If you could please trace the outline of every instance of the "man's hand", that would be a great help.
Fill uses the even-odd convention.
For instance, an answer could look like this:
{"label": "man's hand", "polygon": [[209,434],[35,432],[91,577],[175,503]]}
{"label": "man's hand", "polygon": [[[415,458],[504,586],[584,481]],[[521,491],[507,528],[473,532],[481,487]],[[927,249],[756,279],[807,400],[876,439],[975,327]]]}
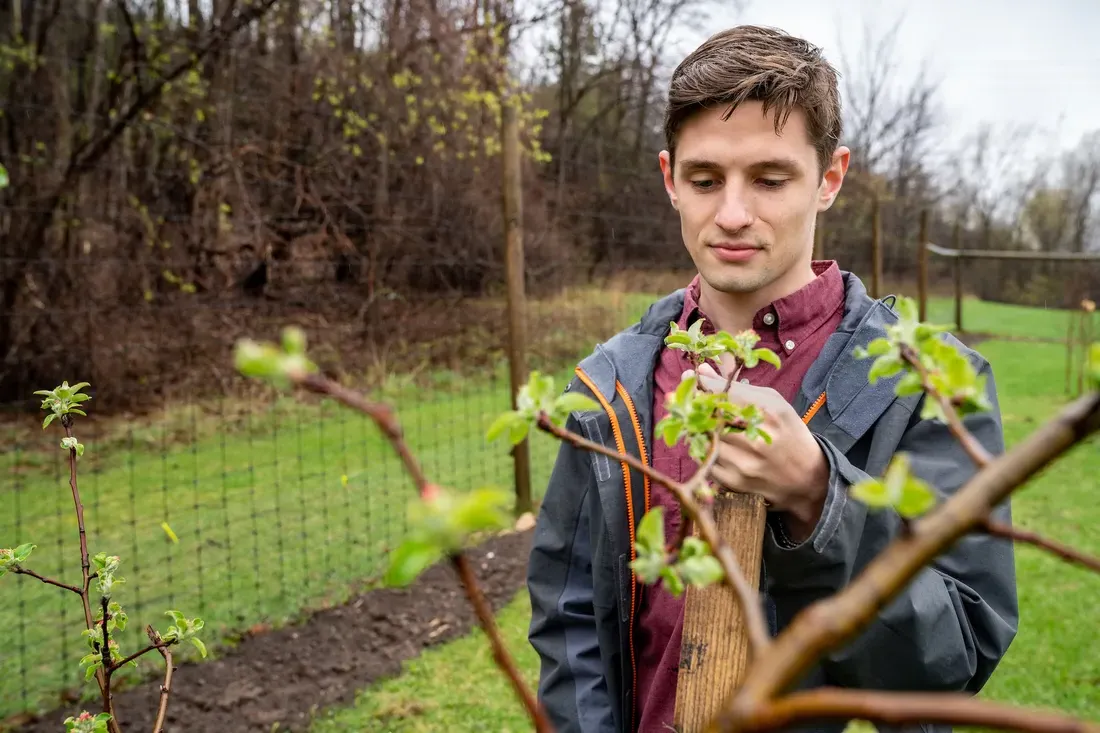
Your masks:
{"label": "man's hand", "polygon": [[[751,440],[736,432],[724,435],[719,446],[717,459],[711,474],[718,483],[728,490],[761,495],[777,511],[785,513],[785,525],[792,540],[801,541],[810,536],[819,519],[826,496],[829,472],[828,463],[817,442],[792,406],[774,389],[741,384],[735,381],[728,391],[730,401],[736,404],[755,404],[767,414],[762,427],[772,438],[770,445],[759,438]],[[727,380],[706,363],[698,370],[699,381],[710,391],[721,391]]]}

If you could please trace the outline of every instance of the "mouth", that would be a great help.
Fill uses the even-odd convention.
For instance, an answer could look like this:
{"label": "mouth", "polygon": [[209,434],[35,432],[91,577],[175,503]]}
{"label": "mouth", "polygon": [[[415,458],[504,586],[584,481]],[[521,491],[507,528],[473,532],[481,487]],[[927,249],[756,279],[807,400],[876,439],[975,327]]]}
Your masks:
{"label": "mouth", "polygon": [[756,255],[761,249],[757,246],[749,243],[739,242],[723,242],[715,244],[708,245],[718,259],[728,262],[743,262],[747,261]]}

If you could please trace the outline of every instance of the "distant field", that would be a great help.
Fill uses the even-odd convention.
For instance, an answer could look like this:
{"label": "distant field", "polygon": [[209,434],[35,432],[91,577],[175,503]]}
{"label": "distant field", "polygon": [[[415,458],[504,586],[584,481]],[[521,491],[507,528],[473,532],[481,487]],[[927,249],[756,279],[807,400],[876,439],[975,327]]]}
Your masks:
{"label": "distant field", "polygon": [[[123,556],[121,597],[133,620],[125,644],[138,644],[144,623],[164,624],[169,607],[205,618],[212,650],[254,624],[277,624],[309,607],[338,602],[357,584],[366,583],[383,569],[386,553],[402,536],[410,484],[373,425],[329,403],[286,398],[269,403],[178,407],[166,422],[105,425],[97,432],[76,431],[87,447],[80,478],[92,554],[103,549]],[[413,446],[431,477],[457,488],[512,484],[512,467],[506,448],[486,445],[483,432],[495,415],[509,406],[506,371],[476,381],[441,374],[436,385],[418,393],[397,387],[391,396]],[[4,577],[0,599],[0,719],[26,708],[52,705],[61,689],[79,685],[82,619],[77,599],[23,577]],[[57,431],[30,430],[0,456],[0,493],[6,508],[0,515],[0,547],[36,542],[32,568],[69,582],[79,577],[76,525]],[[969,328],[1007,333],[1061,334],[1064,314],[967,302],[966,321]],[[533,486],[537,496],[548,475],[555,446],[541,439],[533,446]],[[619,293],[622,326],[637,317],[653,299],[648,295]],[[931,317],[937,321],[954,312],[949,301],[933,301]],[[610,297],[602,291],[579,291],[572,306]],[[1061,368],[1059,347],[1051,346],[1044,357],[1053,374]],[[579,359],[594,343],[579,339],[572,349]],[[563,362],[556,371],[563,384],[573,365]],[[179,538],[173,543],[162,522]]]}
{"label": "distant field", "polygon": [[[1084,718],[1100,721],[1100,628],[1096,623],[1095,601],[1100,595],[1100,576],[1026,547],[1016,551],[1022,622],[1016,640],[982,696],[1025,706],[1053,707]],[[353,706],[320,714],[310,731],[317,733],[357,730],[397,733],[512,731],[530,731],[523,712],[495,666],[483,634],[478,630],[465,638],[430,651],[407,663],[403,675],[363,690]],[[1095,498],[1100,488],[1100,450],[1095,439],[1073,451],[1015,497],[1015,523],[1100,554],[1100,505]],[[1051,417],[1062,403],[1062,352],[1057,345],[1029,345],[1027,358],[1020,358],[1018,343],[989,340],[978,348],[992,363],[1001,394],[1007,442],[1011,447]],[[525,590],[498,616],[501,629],[529,683],[536,684],[539,659],[525,638],[531,610]]]}

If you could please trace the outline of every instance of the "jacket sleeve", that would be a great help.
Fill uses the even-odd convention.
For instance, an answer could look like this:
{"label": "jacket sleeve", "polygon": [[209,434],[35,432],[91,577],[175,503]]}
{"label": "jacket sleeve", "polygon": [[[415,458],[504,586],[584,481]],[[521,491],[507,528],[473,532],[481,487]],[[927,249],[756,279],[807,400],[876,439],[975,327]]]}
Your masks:
{"label": "jacket sleeve", "polygon": [[[880,610],[874,621],[849,642],[823,657],[820,671],[828,683],[847,687],[917,691],[981,691],[1017,633],[1018,613],[1013,549],[1011,541],[971,532],[917,574],[906,588]],[[830,464],[830,484],[820,523],[808,539],[797,545],[787,542],[773,525],[766,538],[765,559],[778,613],[784,624],[805,606],[842,588],[899,533],[900,520],[893,511],[871,510],[846,494],[849,486],[868,477],[827,441],[816,436]],[[912,472],[935,487],[943,498],[952,495],[978,471],[976,467],[944,423],[918,418],[923,404],[919,404],[896,450],[910,454]],[[1002,425],[994,380],[988,362],[974,354],[976,368],[984,375],[992,410],[966,417],[965,425],[991,454],[999,455],[1004,449]],[[1006,501],[995,509],[994,516],[1002,522],[1011,522],[1010,504]]]}
{"label": "jacket sleeve", "polygon": [[[527,581],[532,613],[528,639],[539,655],[541,664],[538,686],[538,696],[557,733],[614,733],[612,710],[601,660],[593,603],[592,559],[590,539],[590,492],[596,492],[587,454],[563,442],[560,448],[536,522],[529,561]],[[578,433],[580,425],[570,416],[566,428]]]}

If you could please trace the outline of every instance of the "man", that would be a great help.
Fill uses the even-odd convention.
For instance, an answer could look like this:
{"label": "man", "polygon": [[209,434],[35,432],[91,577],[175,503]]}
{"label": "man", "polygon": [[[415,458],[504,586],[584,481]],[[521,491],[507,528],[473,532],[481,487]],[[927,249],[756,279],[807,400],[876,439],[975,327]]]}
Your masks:
{"label": "man", "polygon": [[[653,426],[663,415],[664,397],[691,367],[682,352],[662,347],[671,320],[685,328],[701,317],[707,330],[738,331],[752,327],[783,361],[780,371],[766,363],[744,370],[730,397],[765,407],[772,444],[732,435],[723,442],[712,476],[727,490],[759,493],[770,503],[763,558],[761,595],[772,635],[780,632],[800,609],[840,589],[900,531],[896,513],[869,510],[846,494],[849,486],[869,476],[881,476],[895,451],[908,452],[913,472],[950,494],[972,477],[976,468],[944,425],[920,419],[922,395],[896,398],[893,379],[868,383],[869,360],[852,356],[897,320],[890,302],[872,299],[856,276],[811,258],[816,215],[832,205],[841,187],[851,152],[839,144],[841,126],[836,74],[815,46],[775,30],[740,26],[712,37],[680,64],[671,79],[665,125],[667,149],[658,156],[668,197],[680,216],[683,241],[699,272],[689,286],[657,301],[639,322],[610,339],[580,363],[568,388],[594,397],[604,409],[572,415],[566,427],[602,444],[633,455],[680,481],[697,469],[683,445],[672,449],[653,437]],[[642,586],[630,571],[636,525],[648,508],[665,507],[667,536],[674,536],[682,517],[673,497],[627,465],[562,444],[539,512],[527,576],[533,612],[529,638],[542,659],[538,694],[559,733],[672,730],[684,605],[661,586]],[[906,690],[979,691],[1017,633],[1017,605],[1011,543],[972,535],[924,570],[852,643],[827,655],[799,684]],[[967,418],[967,426],[991,454],[1004,452],[1001,424],[990,366],[981,356],[952,339],[986,378],[993,411]],[[1010,520],[1008,504],[998,510],[1000,520]],[[817,728],[840,731],[844,724]]]}

